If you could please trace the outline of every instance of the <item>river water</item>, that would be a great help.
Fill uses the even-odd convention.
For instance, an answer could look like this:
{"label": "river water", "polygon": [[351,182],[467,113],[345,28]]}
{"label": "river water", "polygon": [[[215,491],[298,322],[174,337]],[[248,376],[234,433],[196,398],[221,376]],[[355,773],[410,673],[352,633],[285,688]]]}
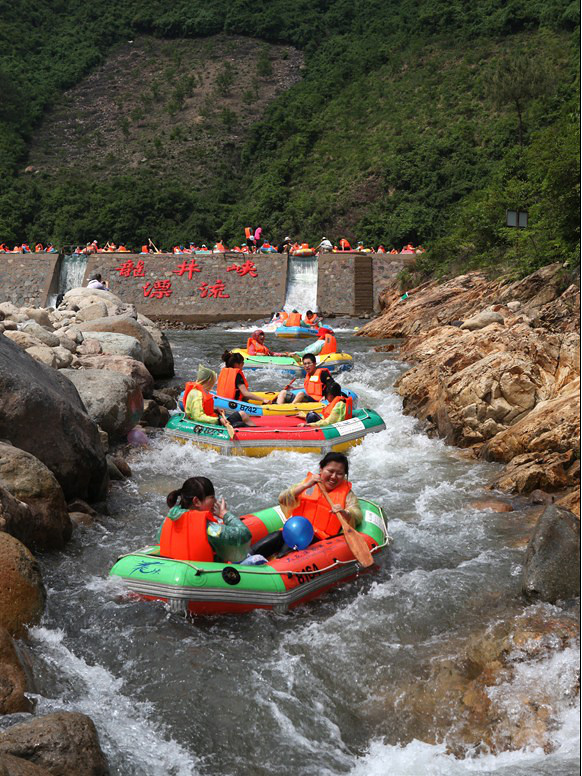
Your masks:
{"label": "river water", "polygon": [[[96,724],[113,773],[120,776],[256,774],[262,776],[346,774],[372,776],[487,773],[504,774],[577,774],[579,702],[573,693],[580,652],[572,646],[532,660],[517,660],[516,670],[493,688],[496,702],[519,727],[524,712],[517,699],[527,697],[544,707],[551,720],[552,752],[526,745],[518,751],[456,759],[447,751],[464,719],[438,720],[419,712],[417,691],[436,663],[457,659],[467,639],[484,628],[532,614],[551,621],[564,615],[556,606],[524,606],[519,593],[524,544],[531,529],[518,511],[503,515],[476,510],[469,505],[495,473],[495,466],[466,461],[458,452],[424,435],[417,421],[404,415],[392,384],[405,367],[385,353],[373,352],[378,342],[359,339],[344,330],[340,344],[355,355],[356,367],[340,381],[358,391],[364,404],[379,410],[387,426],[349,453],[354,491],[378,502],[385,508],[394,545],[377,570],[285,615],[262,611],[239,617],[187,620],[171,614],[161,605],[130,600],[107,574],[117,556],[151,541],[164,513],[165,495],[195,473],[209,476],[235,513],[275,504],[279,490],[317,466],[316,457],[277,452],[265,459],[227,458],[158,438],[132,458],[133,479],[112,486],[108,516],[93,526],[79,528],[65,551],[40,558],[49,595],[45,619],[31,634],[38,711],[76,710],[89,714]],[[243,341],[244,334],[215,327],[201,332],[170,332],[179,383],[192,376],[199,361],[218,367],[218,353]],[[275,385],[276,376],[249,374],[251,386]]]}

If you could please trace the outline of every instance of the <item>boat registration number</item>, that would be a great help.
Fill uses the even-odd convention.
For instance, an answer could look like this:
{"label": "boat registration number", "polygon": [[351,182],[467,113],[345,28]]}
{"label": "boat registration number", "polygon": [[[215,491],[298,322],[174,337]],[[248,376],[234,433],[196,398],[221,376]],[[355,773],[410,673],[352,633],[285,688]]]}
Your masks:
{"label": "boat registration number", "polygon": [[361,420],[357,418],[353,418],[348,420],[342,421],[335,426],[341,436],[353,433],[359,431],[365,430],[365,426]]}

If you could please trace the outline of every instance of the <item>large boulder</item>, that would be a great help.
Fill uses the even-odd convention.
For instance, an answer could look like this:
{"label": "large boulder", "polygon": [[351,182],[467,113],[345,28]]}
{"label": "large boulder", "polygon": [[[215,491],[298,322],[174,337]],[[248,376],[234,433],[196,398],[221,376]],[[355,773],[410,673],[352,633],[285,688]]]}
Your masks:
{"label": "large boulder", "polygon": [[24,759],[7,754],[0,753],[0,776],[53,776],[48,770]]}
{"label": "large boulder", "polygon": [[3,335],[24,349],[37,346],[42,346],[44,343],[33,335],[32,333],[18,330],[7,330]]}
{"label": "large boulder", "polygon": [[467,330],[471,331],[481,329],[494,323],[503,324],[504,320],[503,316],[498,312],[490,310],[485,310],[467,319],[460,327],[463,330]]}
{"label": "large boulder", "polygon": [[[129,314],[110,316],[77,325],[86,337],[86,332],[110,332],[123,334],[136,338],[142,346],[144,364],[155,378],[171,377],[174,373],[173,360],[169,362],[167,353],[162,351],[149,330],[142,325]],[[163,339],[161,331],[158,338]]]}
{"label": "large boulder", "polygon": [[123,374],[103,369],[60,370],[76,387],[93,421],[106,431],[111,439],[122,439],[139,421],[143,413],[143,397],[139,388],[133,379]]}
{"label": "large boulder", "polygon": [[69,290],[65,295],[59,308],[59,312],[68,311],[72,311],[76,307],[78,311],[95,304],[101,304],[105,306],[106,311],[105,315],[114,316],[124,313],[133,312],[134,318],[136,314],[134,306],[125,303],[117,296],[110,291],[81,287]]}
{"label": "large boulder", "polygon": [[30,320],[20,325],[20,330],[31,335],[49,347],[55,347],[60,344],[58,336],[52,331],[48,330],[34,321]]}
{"label": "large boulder", "polygon": [[31,550],[34,545],[33,540],[33,534],[34,522],[30,507],[25,503],[17,498],[8,490],[0,485],[0,531],[5,532],[16,538]]}
{"label": "large boulder", "polygon": [[75,366],[79,366],[85,369],[103,369],[120,373],[128,376],[133,379],[140,389],[144,397],[150,397],[152,394],[154,382],[150,373],[142,362],[129,357],[118,355],[104,355],[88,355],[80,356],[76,359]]}
{"label": "large boulder", "polygon": [[108,332],[96,332],[85,330],[82,332],[86,342],[95,339],[101,344],[101,351],[105,354],[126,356],[139,361],[144,362],[143,351],[140,341],[134,337],[123,334]]}
{"label": "large boulder", "polygon": [[0,485],[11,493],[15,498],[28,505],[32,519],[28,543],[38,549],[61,549],[70,537],[72,529],[68,514],[66,502],[61,487],[52,472],[39,460],[29,453],[11,445],[0,442]]}
{"label": "large boulder", "polygon": [[26,352],[35,360],[51,368],[57,368],[58,359],[52,348],[44,345],[34,346],[26,349]]}
{"label": "large boulder", "polygon": [[540,517],[528,546],[525,559],[522,588],[525,595],[552,603],[562,599],[574,598],[580,595],[580,520],[567,510],[554,505],[548,505]]}
{"label": "large boulder", "polygon": [[77,321],[88,321],[108,316],[108,309],[106,303],[99,301],[83,306],[75,315]]}
{"label": "large boulder", "polygon": [[38,623],[44,609],[46,595],[37,561],[27,548],[15,538],[5,533],[0,533],[0,626],[5,628],[12,636],[21,637],[25,634],[25,626]]}
{"label": "large boulder", "polygon": [[0,627],[0,714],[11,714],[21,712],[29,712],[33,710],[34,704],[26,697],[25,693],[28,689],[27,675],[12,637],[4,627]]}
{"label": "large boulder", "polygon": [[40,308],[24,308],[23,311],[29,318],[50,331],[53,327],[50,315],[46,309]]}
{"label": "large boulder", "polygon": [[107,488],[106,462],[97,427],[88,415],[76,389],[62,373],[38,363],[5,337],[0,336],[0,438],[10,440],[13,445],[34,455],[52,471],[62,488],[67,499],[78,497],[90,500],[102,500]]}
{"label": "large boulder", "polygon": [[75,712],[56,712],[17,724],[0,733],[0,752],[23,758],[46,769],[54,776],[108,776],[109,771],[105,757],[100,745],[98,735],[94,724],[90,718],[83,714]]}

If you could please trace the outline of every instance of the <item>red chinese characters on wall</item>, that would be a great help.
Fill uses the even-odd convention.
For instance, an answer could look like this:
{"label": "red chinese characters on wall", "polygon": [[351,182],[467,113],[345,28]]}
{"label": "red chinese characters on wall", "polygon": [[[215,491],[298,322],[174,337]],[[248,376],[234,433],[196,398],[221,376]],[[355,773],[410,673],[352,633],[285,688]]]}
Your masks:
{"label": "red chinese characters on wall", "polygon": [[191,280],[194,272],[202,272],[200,267],[195,259],[191,259],[189,262],[185,260],[180,264],[176,270],[173,270],[173,274],[178,274],[176,275],[182,276],[187,273],[190,280]]}
{"label": "red chinese characters on wall", "polygon": [[235,271],[241,277],[248,274],[252,277],[257,277],[257,270],[256,266],[252,260],[246,260],[244,264],[241,265],[233,264],[227,268],[226,272]]}
{"label": "red chinese characters on wall", "polygon": [[229,294],[225,293],[225,283],[219,279],[211,286],[205,282],[200,285],[198,289],[200,292],[200,298],[230,298]]}
{"label": "red chinese characters on wall", "polygon": [[145,277],[145,266],[143,261],[139,260],[135,265],[132,259],[128,259],[119,266],[115,268],[118,272],[120,277]]}
{"label": "red chinese characters on wall", "polygon": [[173,294],[171,287],[171,280],[157,280],[152,284],[148,281],[143,287],[143,297],[155,299],[153,298],[161,299],[165,297],[169,297]]}

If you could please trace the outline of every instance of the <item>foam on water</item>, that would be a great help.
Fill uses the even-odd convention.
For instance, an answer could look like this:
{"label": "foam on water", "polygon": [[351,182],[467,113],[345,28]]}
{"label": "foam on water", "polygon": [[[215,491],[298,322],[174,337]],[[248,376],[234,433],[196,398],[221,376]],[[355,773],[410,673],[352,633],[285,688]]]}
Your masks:
{"label": "foam on water", "polygon": [[[555,660],[533,660],[516,654],[513,680],[491,688],[496,703],[510,715],[514,696],[523,691],[540,700],[534,685],[540,671],[554,726],[554,752],[524,750],[457,761],[443,745],[430,745],[399,720],[399,708],[406,712],[407,693],[433,660],[456,656],[455,649],[476,631],[501,617],[511,620],[524,612],[519,591],[524,532],[520,513],[500,514],[476,510],[469,504],[497,470],[495,465],[469,462],[438,440],[427,438],[417,420],[402,414],[402,402],[391,386],[404,367],[353,336],[346,346],[356,357],[354,371],[339,375],[340,383],[357,391],[362,405],[379,410],[387,430],[370,436],[350,452],[350,476],[357,494],[381,504],[388,518],[393,545],[373,575],[365,575],[284,616],[260,611],[240,618],[180,620],[159,605],[120,597],[120,584],[105,578],[116,556],[151,542],[164,514],[166,494],[192,475],[208,475],[234,512],[240,514],[275,504],[280,490],[317,468],[318,456],[276,452],[263,459],[224,456],[189,445],[179,445],[160,433],[149,446],[132,452],[133,480],[114,484],[109,501],[111,516],[76,533],[62,558],[44,558],[49,594],[45,628],[35,630],[37,661],[57,678],[46,679],[40,708],[79,709],[94,718],[116,774],[252,773],[261,776],[344,774],[380,776],[487,773],[504,774],[569,774],[577,756],[570,739],[578,740],[573,711],[577,701],[570,696],[577,651],[556,649]],[[180,376],[239,338],[214,330],[171,335]],[[286,382],[279,373],[250,373],[251,388]],[[403,689],[396,705],[391,694],[395,685]],[[550,620],[559,614],[550,608],[542,614]],[[75,606],[75,624],[71,626],[70,607]]]}
{"label": "foam on water", "polygon": [[[123,679],[116,677],[105,667],[98,665],[90,665],[67,648],[63,631],[37,627],[29,631],[38,652],[42,651],[42,660],[61,675],[66,677],[61,696],[54,698],[35,696],[40,714],[56,711],[75,711],[84,713],[92,718],[99,730],[102,747],[112,765],[112,773],[117,773],[121,776],[146,775],[157,776],[162,773],[168,776],[194,776],[199,772],[199,761],[165,733],[164,725],[159,718],[152,722],[153,704],[125,696],[123,692]],[[124,754],[127,750],[132,752],[131,762],[127,761]]]}

